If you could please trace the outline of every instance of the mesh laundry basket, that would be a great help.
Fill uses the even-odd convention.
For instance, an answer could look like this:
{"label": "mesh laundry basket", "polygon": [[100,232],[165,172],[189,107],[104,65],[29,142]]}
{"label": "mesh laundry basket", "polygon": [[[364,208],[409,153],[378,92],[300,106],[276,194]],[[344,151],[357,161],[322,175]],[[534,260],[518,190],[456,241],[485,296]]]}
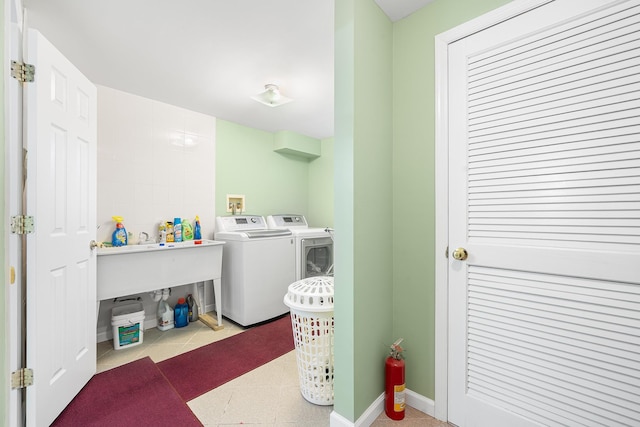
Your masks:
{"label": "mesh laundry basket", "polygon": [[291,316],[301,392],[304,398],[312,403],[320,405],[332,405],[334,401],[333,389],[334,337],[334,329],[333,306],[334,286],[333,277],[317,276],[300,280],[288,286],[288,292],[284,298],[284,302],[291,310]]}

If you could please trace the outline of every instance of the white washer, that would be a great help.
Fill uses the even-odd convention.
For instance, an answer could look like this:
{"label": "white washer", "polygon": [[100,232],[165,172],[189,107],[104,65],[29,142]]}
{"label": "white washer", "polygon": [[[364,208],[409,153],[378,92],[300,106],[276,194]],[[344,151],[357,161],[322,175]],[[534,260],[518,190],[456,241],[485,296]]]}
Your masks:
{"label": "white washer", "polygon": [[325,228],[315,228],[309,227],[305,217],[297,214],[276,214],[267,216],[267,224],[270,229],[279,230],[286,229],[292,232],[296,241],[295,261],[296,267],[296,281],[309,277],[318,276],[326,276],[333,275],[333,239],[332,230]]}
{"label": "white washer", "polygon": [[289,312],[289,308],[284,304],[283,299],[288,290],[288,286],[295,281],[295,243],[291,230],[268,230],[264,217],[255,215],[237,215],[216,218],[216,231],[213,238],[226,242],[222,262],[222,314],[242,326],[247,326],[268,320]]}

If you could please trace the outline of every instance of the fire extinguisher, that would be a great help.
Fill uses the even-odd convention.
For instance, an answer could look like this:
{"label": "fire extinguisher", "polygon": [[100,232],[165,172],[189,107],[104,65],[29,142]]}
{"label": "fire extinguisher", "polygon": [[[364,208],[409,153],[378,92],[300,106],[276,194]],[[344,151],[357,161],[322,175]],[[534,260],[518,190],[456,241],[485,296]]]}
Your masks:
{"label": "fire extinguisher", "polygon": [[404,419],[405,413],[405,364],[402,353],[403,349],[399,344],[404,340],[400,338],[390,346],[391,350],[390,355],[386,358],[385,369],[385,412],[388,417],[393,420],[400,420]]}

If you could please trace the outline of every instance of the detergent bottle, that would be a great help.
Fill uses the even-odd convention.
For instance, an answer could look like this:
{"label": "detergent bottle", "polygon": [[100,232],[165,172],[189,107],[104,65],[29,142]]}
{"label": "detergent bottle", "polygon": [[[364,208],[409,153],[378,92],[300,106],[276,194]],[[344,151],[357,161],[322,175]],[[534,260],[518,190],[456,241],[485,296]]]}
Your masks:
{"label": "detergent bottle", "polygon": [[166,225],[166,242],[168,243],[172,243],[175,241],[174,238],[174,231],[173,222],[167,220]]}
{"label": "detergent bottle", "polygon": [[174,241],[177,242],[182,242],[182,223],[181,218],[177,217],[175,218],[174,219],[173,227],[174,235]]}
{"label": "detergent bottle", "polygon": [[195,220],[194,237],[195,241],[194,243],[198,244],[202,242],[201,229],[201,227],[200,223],[199,216],[195,216]]}
{"label": "detergent bottle", "polygon": [[178,302],[175,306],[174,310],[175,314],[175,327],[177,328],[184,327],[188,325],[188,305],[185,300],[185,298],[178,298]]}
{"label": "detergent bottle", "polygon": [[195,239],[194,238],[193,228],[190,222],[186,219],[182,219],[182,237],[183,241],[187,241]]}
{"label": "detergent bottle", "polygon": [[190,293],[187,297],[188,310],[189,318],[189,322],[193,322],[199,320],[198,306],[194,298]]}
{"label": "detergent bottle", "polygon": [[116,228],[112,234],[112,246],[117,247],[126,246],[128,242],[128,237],[127,232],[122,223],[123,219],[121,216],[113,216],[112,218],[116,223]]}
{"label": "detergent bottle", "polygon": [[170,294],[170,289],[166,288],[167,289],[162,289],[160,298],[158,302],[157,315],[157,328],[161,331],[166,331],[170,329],[174,328],[174,312],[170,305],[166,302]]}

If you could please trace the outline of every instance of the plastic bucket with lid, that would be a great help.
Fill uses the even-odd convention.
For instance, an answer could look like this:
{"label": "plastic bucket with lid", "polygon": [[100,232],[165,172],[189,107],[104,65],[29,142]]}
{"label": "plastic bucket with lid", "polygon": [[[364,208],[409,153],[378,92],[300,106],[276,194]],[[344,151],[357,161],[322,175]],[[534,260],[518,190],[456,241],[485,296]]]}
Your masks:
{"label": "plastic bucket with lid", "polygon": [[111,324],[113,328],[113,337],[114,349],[117,350],[127,347],[132,347],[143,343],[143,324],[145,317],[144,309],[142,303],[133,303],[114,307],[112,310],[112,315]]}

